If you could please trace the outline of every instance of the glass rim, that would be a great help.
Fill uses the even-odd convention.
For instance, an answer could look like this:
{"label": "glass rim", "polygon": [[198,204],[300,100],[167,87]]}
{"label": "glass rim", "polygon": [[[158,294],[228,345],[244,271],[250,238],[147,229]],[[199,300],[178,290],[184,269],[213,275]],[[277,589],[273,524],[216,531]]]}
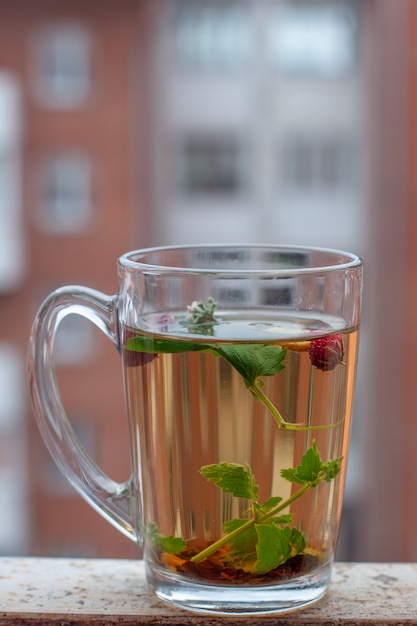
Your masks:
{"label": "glass rim", "polygon": [[[181,274],[240,274],[244,275],[253,274],[297,275],[321,272],[331,272],[359,268],[363,265],[363,260],[355,253],[334,248],[285,244],[257,244],[245,243],[221,244],[212,243],[208,244],[188,244],[170,245],[141,248],[124,253],[118,259],[118,263],[123,267],[130,270],[173,272]],[[319,263],[309,266],[277,268],[260,268],[231,267],[227,268],[205,267],[203,263],[199,266],[166,265],[139,259],[160,252],[165,252],[207,250],[215,250],[252,250],[293,253],[315,253],[334,257],[335,263]]]}

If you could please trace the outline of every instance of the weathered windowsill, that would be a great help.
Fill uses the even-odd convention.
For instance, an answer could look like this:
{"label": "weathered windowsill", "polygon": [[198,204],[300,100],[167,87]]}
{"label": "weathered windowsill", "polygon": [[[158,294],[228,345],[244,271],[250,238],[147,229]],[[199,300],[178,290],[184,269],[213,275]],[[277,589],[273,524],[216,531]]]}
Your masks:
{"label": "weathered windowsill", "polygon": [[326,597],[316,604],[299,612],[263,617],[223,617],[186,612],[162,603],[146,590],[143,563],[125,560],[53,559],[49,558],[0,558],[0,625],[15,626],[40,624],[57,626],[104,625],[108,626],[129,624],[138,626],[153,624],[174,626],[198,624],[202,626],[234,625],[267,626],[274,624],[296,625],[372,625],[417,624],[417,564],[369,564],[337,563],[334,568],[331,587]]}

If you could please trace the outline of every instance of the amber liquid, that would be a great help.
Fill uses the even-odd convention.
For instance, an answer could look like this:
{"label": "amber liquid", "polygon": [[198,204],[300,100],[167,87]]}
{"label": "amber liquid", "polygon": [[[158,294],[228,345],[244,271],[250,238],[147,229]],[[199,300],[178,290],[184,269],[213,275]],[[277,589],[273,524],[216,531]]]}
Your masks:
{"label": "amber liquid", "polygon": [[[298,487],[280,477],[281,470],[298,465],[303,455],[315,439],[323,462],[343,455],[342,472],[332,481],[322,483],[292,504],[293,523],[307,538],[305,565],[310,568],[332,559],[339,525],[353,395],[357,345],[357,330],[335,328],[329,323],[326,333],[336,332],[342,334],[344,347],[343,361],[330,371],[321,371],[312,365],[308,351],[300,348],[300,341],[323,334],[323,330],[312,330],[307,323],[276,321],[250,321],[247,316],[244,321],[228,320],[226,329],[216,328],[214,337],[192,335],[192,341],[219,343],[223,342],[286,344],[285,369],[274,376],[263,377],[263,392],[278,409],[286,421],[311,427],[330,425],[330,429],[289,431],[281,429],[269,411],[248,391],[240,374],[224,359],[207,352],[188,352],[176,354],[141,355],[125,360],[124,374],[127,406],[135,458],[139,460],[135,472],[143,498],[143,528],[155,523],[162,535],[185,538],[188,547],[178,559],[159,554],[145,539],[146,558],[156,561],[157,566],[191,576],[204,576],[204,566],[199,573],[194,565],[187,567],[190,556],[224,536],[224,522],[244,516],[251,503],[223,492],[200,474],[200,466],[222,462],[248,464],[255,476],[261,502],[272,496],[288,499]],[[167,332],[166,338],[191,341],[186,332]],[[129,328],[125,336],[137,336],[145,333]],[[243,582],[251,585],[246,575]],[[156,335],[147,333],[150,340]]]}

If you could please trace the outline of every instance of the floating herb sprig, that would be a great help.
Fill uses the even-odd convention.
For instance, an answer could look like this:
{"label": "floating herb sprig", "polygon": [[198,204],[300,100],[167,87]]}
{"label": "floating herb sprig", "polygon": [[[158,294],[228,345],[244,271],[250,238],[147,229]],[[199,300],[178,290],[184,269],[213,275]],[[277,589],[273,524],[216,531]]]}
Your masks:
{"label": "floating herb sprig", "polygon": [[214,327],[218,322],[218,321],[215,315],[215,311],[217,307],[217,302],[209,296],[205,304],[202,300],[193,301],[191,305],[187,306],[187,315],[185,320],[181,322],[183,326],[188,327],[190,331],[198,334],[211,335],[214,333]]}
{"label": "floating herb sprig", "polygon": [[284,360],[287,352],[286,348],[265,344],[219,344],[167,339],[144,336],[136,336],[128,340],[125,346],[125,350],[150,354],[173,353],[181,353],[197,351],[212,353],[214,356],[224,358],[240,375],[247,388],[254,397],[261,402],[272,415],[281,429],[295,431],[323,430],[333,428],[339,424],[308,426],[286,421],[278,409],[265,394],[262,389],[264,382],[261,377],[273,376],[285,368]]}

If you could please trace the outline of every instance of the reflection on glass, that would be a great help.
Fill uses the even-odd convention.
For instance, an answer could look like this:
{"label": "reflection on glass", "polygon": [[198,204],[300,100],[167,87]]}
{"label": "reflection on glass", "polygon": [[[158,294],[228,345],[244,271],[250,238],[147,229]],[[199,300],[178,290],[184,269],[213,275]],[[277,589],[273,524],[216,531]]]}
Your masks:
{"label": "reflection on glass", "polygon": [[69,315],[61,324],[55,338],[55,353],[56,359],[59,364],[72,365],[79,365],[84,363],[93,356],[95,344],[94,328],[91,324],[81,317],[76,315]]}

